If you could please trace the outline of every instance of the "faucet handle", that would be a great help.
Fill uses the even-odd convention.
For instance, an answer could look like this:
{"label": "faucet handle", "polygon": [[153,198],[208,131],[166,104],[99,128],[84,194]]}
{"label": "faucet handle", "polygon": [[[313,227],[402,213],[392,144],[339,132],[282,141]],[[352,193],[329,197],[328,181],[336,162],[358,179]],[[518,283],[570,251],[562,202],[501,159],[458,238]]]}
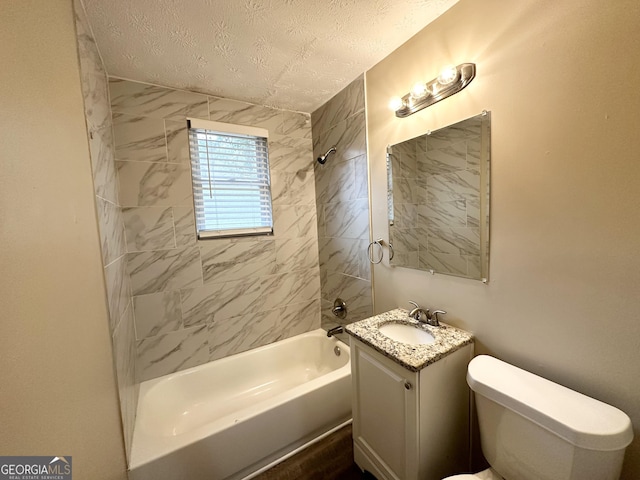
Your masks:
{"label": "faucet handle", "polygon": [[431,313],[432,318],[435,320],[436,325],[440,324],[439,323],[438,313],[439,314],[445,314],[448,312],[441,310],[436,310],[432,312]]}
{"label": "faucet handle", "polygon": [[416,308],[420,308],[418,304],[417,303],[413,301],[409,301],[409,303],[413,305]]}

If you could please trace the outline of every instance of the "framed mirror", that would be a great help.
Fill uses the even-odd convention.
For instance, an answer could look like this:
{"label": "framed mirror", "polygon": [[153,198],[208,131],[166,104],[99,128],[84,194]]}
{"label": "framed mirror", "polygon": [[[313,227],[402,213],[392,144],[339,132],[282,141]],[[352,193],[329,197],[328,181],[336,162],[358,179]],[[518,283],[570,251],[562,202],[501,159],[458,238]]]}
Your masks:
{"label": "framed mirror", "polygon": [[491,115],[488,111],[482,114],[388,147],[387,155],[389,239],[394,252],[389,265],[481,280],[487,283],[489,272],[490,140]]}

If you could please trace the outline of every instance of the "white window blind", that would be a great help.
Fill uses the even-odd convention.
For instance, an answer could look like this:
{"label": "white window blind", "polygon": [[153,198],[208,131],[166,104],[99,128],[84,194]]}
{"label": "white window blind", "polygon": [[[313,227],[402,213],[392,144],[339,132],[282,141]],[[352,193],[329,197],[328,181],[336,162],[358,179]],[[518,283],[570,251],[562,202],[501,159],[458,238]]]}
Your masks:
{"label": "white window blind", "polygon": [[264,129],[193,119],[188,119],[190,149],[196,222],[198,238],[264,234],[271,234],[273,230],[268,153],[268,131]]}

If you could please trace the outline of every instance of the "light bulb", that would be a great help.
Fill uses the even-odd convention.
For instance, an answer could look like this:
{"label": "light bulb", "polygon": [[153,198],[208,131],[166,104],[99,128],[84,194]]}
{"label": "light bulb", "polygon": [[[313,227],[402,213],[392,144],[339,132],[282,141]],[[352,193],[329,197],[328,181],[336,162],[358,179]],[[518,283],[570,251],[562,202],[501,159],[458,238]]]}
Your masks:
{"label": "light bulb", "polygon": [[412,87],[411,92],[411,96],[417,99],[421,98],[427,95],[428,92],[427,87],[424,83],[420,82],[418,82]]}
{"label": "light bulb", "polygon": [[442,85],[447,85],[452,83],[456,80],[458,75],[457,69],[454,65],[450,65],[443,68],[440,73],[437,79],[437,82]]}
{"label": "light bulb", "polygon": [[390,101],[388,106],[391,110],[396,111],[400,109],[405,106],[405,104],[402,98],[398,97],[393,97]]}

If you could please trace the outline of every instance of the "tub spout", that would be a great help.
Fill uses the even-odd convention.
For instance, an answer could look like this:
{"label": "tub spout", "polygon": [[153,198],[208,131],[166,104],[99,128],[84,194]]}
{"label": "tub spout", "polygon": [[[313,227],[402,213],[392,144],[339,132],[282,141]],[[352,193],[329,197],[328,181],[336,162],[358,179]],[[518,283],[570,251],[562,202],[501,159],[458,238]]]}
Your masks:
{"label": "tub spout", "polygon": [[339,326],[332,328],[327,331],[327,337],[329,337],[333,336],[337,334],[344,333],[344,327],[342,326]]}

